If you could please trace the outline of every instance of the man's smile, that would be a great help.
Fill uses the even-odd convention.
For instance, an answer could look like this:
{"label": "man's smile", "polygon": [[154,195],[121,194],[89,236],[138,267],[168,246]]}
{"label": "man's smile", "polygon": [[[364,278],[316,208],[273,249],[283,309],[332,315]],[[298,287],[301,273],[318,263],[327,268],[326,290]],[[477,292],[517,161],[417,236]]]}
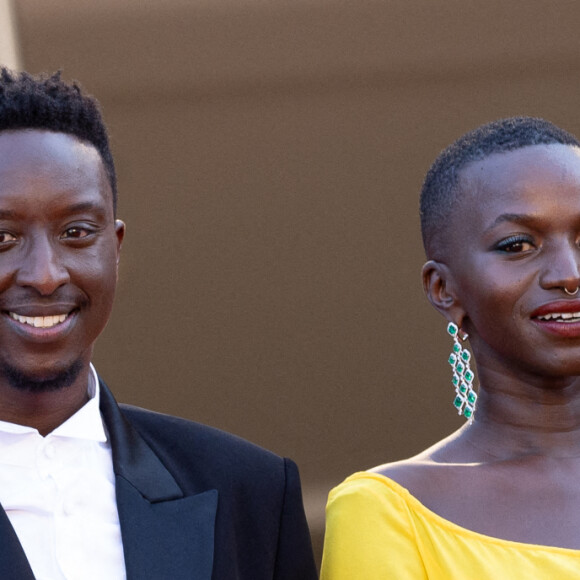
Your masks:
{"label": "man's smile", "polygon": [[34,342],[59,341],[69,334],[75,325],[79,312],[79,308],[72,308],[70,306],[64,312],[62,307],[57,310],[53,309],[51,314],[45,314],[40,310],[27,309],[25,314],[17,312],[13,310],[5,310],[4,314],[13,330],[25,340]]}
{"label": "man's smile", "polygon": [[46,316],[26,316],[20,315],[14,312],[8,312],[10,317],[18,322],[39,328],[50,328],[65,321],[70,314],[65,314]]}

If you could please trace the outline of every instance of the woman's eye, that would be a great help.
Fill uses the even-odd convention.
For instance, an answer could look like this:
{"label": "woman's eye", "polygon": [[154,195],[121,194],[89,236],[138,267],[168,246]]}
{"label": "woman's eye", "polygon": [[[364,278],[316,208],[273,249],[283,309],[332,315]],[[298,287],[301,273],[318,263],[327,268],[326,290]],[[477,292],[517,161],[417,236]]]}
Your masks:
{"label": "woman's eye", "polygon": [[496,245],[496,249],[502,252],[509,253],[517,253],[526,252],[534,249],[535,247],[534,243],[527,237],[514,236],[503,240]]}
{"label": "woman's eye", "polygon": [[0,231],[0,244],[3,243],[7,243],[11,242],[16,241],[16,237],[12,234],[8,232],[2,231]]}

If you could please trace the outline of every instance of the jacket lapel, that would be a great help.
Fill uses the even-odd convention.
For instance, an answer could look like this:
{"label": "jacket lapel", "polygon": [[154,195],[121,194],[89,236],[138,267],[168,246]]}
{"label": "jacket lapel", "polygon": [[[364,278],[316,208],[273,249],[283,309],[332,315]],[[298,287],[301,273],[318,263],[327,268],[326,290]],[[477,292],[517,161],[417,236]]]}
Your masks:
{"label": "jacket lapel", "polygon": [[34,580],[34,576],[23,549],[13,528],[4,510],[0,508],[0,578],[8,578],[12,580]]}
{"label": "jacket lapel", "polygon": [[116,485],[117,504],[120,521],[128,580],[147,578],[170,578],[174,580],[210,580],[213,566],[214,530],[218,496],[217,489],[190,496],[185,496],[172,475],[165,467],[159,458],[124,417],[107,387],[101,382],[101,410],[111,439]]}

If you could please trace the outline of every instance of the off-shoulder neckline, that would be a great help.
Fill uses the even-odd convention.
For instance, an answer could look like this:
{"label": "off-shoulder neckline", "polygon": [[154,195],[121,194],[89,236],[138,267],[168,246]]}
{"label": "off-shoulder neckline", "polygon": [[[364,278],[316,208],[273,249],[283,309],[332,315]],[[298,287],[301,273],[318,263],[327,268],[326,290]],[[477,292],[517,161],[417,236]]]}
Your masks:
{"label": "off-shoulder neckline", "polygon": [[548,552],[578,557],[580,554],[580,550],[571,548],[565,548],[540,544],[534,544],[503,539],[488,535],[466,528],[447,519],[428,508],[406,488],[401,485],[394,480],[382,474],[369,471],[361,471],[353,474],[346,479],[343,483],[363,479],[369,479],[378,481],[384,484],[400,497],[417,512],[421,514],[442,528],[446,528],[456,534],[475,539],[483,542],[512,547],[523,550],[542,550]]}

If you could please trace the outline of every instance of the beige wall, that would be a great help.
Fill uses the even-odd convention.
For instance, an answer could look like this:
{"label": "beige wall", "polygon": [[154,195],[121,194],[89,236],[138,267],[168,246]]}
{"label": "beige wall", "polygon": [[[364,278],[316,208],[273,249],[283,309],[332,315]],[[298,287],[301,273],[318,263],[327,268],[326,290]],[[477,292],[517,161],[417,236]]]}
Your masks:
{"label": "beige wall", "polygon": [[300,465],[309,515],[319,550],[323,523],[323,505],[328,489],[352,471],[412,454],[461,424],[453,411],[444,322],[425,303],[419,277],[423,257],[418,228],[417,196],[424,173],[439,149],[468,129],[494,118],[517,114],[543,115],[580,135],[578,108],[580,88],[579,2],[524,1],[340,0],[88,2],[19,0],[18,11],[24,66],[34,71],[63,68],[66,78],[78,78],[102,100],[120,172],[120,215],[128,222],[117,307],[97,354],[97,367],[122,400],[217,425],[295,459]]}
{"label": "beige wall", "polygon": [[15,25],[13,6],[11,0],[0,0],[0,64],[12,68],[18,68],[21,66],[20,53],[17,40],[17,33]]}

